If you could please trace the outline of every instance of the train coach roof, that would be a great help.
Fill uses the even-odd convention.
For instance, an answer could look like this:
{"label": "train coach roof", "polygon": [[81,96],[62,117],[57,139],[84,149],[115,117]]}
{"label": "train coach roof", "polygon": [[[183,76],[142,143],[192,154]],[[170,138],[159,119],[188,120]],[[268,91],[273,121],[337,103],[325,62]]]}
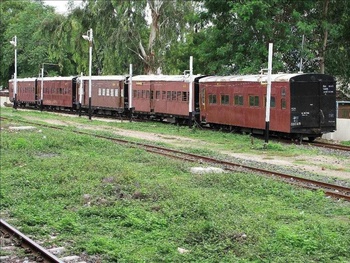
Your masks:
{"label": "train coach roof", "polygon": [[[29,82],[34,81],[37,79],[34,77],[30,77],[32,78],[17,78],[17,82]],[[14,80],[15,79],[10,79],[9,82],[13,82]]]}
{"label": "train coach roof", "polygon": [[[190,80],[189,76],[181,75],[136,75],[138,76],[133,76],[132,79],[134,81],[169,81],[186,82]],[[192,75],[192,81],[197,77],[201,76],[199,75]]]}
{"label": "train coach roof", "polygon": [[[228,82],[235,81],[256,82],[267,82],[267,75],[235,75],[231,76],[211,76],[205,77],[200,79],[199,82]],[[280,82],[286,82],[290,81],[290,79],[294,77],[303,74],[290,74],[284,73],[286,74],[272,74],[271,77],[271,81]]]}
{"label": "train coach roof", "polygon": [[[77,77],[73,76],[65,77],[59,76],[55,76],[57,77],[45,77],[42,79],[46,81],[50,81],[65,80],[72,80]],[[43,78],[39,77],[38,80],[39,81]]]}
{"label": "train coach roof", "polygon": [[[125,80],[126,78],[126,76],[120,75],[107,75],[103,76],[91,76],[91,79],[94,80]],[[83,77],[78,77],[78,79],[83,80],[89,80],[89,76],[81,76]]]}

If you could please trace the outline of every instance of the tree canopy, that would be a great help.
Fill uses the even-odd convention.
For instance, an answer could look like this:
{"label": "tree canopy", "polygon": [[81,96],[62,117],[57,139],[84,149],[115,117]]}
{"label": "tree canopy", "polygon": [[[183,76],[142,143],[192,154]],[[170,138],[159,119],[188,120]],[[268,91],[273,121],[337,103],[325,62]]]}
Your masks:
{"label": "tree canopy", "polygon": [[36,76],[43,62],[57,65],[45,68],[46,74],[57,75],[75,75],[88,73],[88,42],[81,37],[91,28],[94,32],[93,55],[93,74],[127,74],[130,63],[134,65],[134,74],[180,74],[188,68],[189,57],[194,56],[194,73],[222,75],[258,73],[262,69],[267,67],[268,43],[274,43],[273,71],[296,72],[301,68],[305,72],[321,72],[335,76],[344,83],[350,83],[350,1],[336,0],[305,0],[301,1],[287,0],[194,0],[190,1],[170,0],[84,0],[83,5],[74,8],[71,1],[69,11],[66,15],[55,13],[53,7],[45,6],[42,0],[2,0],[0,8],[1,13],[0,28],[1,54],[1,85],[6,86],[14,71],[14,51],[9,42],[16,34],[18,41],[18,77]]}

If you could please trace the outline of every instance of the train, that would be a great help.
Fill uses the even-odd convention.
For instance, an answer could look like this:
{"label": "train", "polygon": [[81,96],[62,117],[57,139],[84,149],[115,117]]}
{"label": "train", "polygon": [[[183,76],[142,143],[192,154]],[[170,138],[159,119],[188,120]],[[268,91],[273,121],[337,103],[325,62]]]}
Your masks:
{"label": "train", "polygon": [[[9,80],[9,94],[12,101],[20,107],[34,107],[43,110],[68,110],[73,112],[115,116],[128,116],[132,118],[136,117],[192,125],[196,124],[209,127],[260,134],[266,133],[267,75],[259,74],[255,75],[218,76],[196,75],[129,75],[53,77],[21,78],[17,79],[17,93],[14,97],[14,80]],[[336,131],[336,79],[328,74],[308,73],[279,73],[270,75],[271,81],[270,110],[269,121],[269,132],[273,135],[298,139],[307,138],[312,141],[326,133]],[[91,80],[91,90],[88,88]]]}

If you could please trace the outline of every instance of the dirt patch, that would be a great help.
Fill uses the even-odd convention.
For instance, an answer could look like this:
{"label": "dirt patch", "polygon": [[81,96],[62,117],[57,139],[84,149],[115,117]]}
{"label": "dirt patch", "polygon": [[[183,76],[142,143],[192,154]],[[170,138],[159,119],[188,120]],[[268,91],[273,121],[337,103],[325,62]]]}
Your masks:
{"label": "dirt patch", "polygon": [[230,156],[237,158],[243,159],[248,159],[251,161],[289,167],[295,169],[300,169],[309,172],[318,174],[324,176],[334,177],[346,179],[350,179],[350,161],[345,159],[334,156],[312,156],[300,155],[296,157],[273,156],[265,154],[256,155],[252,154],[246,154],[229,152],[225,151],[224,153]]}

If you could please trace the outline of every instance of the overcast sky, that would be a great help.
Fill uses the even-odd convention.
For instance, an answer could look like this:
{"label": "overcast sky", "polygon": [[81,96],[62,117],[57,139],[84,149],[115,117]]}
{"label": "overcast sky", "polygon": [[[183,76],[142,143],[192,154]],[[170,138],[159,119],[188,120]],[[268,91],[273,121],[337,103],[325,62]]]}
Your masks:
{"label": "overcast sky", "polygon": [[[43,2],[45,3],[43,4],[48,5],[55,7],[56,11],[57,12],[61,14],[65,14],[67,12],[67,8],[68,0],[47,0]],[[79,6],[82,2],[82,0],[74,0],[75,6]]]}

